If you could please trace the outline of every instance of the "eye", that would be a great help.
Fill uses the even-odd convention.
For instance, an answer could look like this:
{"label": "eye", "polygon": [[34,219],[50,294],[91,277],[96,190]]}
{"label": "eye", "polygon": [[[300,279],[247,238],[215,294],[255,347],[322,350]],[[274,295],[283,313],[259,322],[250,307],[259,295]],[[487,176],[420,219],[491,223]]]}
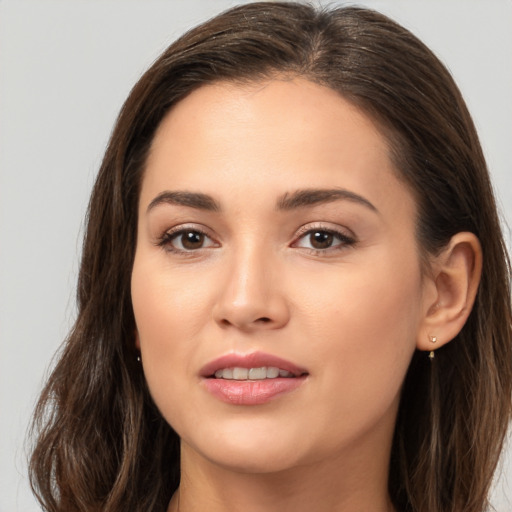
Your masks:
{"label": "eye", "polygon": [[159,245],[163,246],[169,250],[177,252],[189,252],[216,246],[216,243],[205,233],[198,229],[186,228],[182,228],[170,232],[166,232],[160,240]]}
{"label": "eye", "polygon": [[352,245],[356,242],[353,238],[335,230],[318,228],[314,229],[310,229],[303,234],[293,245],[295,247],[307,248],[316,251],[325,251],[329,249],[336,249]]}

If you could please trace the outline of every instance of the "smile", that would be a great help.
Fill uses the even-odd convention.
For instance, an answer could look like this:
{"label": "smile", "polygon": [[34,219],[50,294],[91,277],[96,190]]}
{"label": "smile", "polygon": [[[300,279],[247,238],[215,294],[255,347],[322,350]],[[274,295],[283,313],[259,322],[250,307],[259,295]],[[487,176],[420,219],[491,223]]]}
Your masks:
{"label": "smile", "polygon": [[226,368],[217,370],[214,375],[216,379],[239,380],[256,380],[275,379],[279,377],[286,378],[291,378],[295,376],[289,371],[276,367],[271,366],[267,367],[250,368],[236,367]]}
{"label": "smile", "polygon": [[202,378],[202,385],[208,393],[223,402],[233,405],[242,406],[261,405],[292,392],[301,387],[308,377],[309,372],[291,362],[275,356],[258,352],[246,354],[240,354],[232,353],[224,355],[205,365],[199,373]]}

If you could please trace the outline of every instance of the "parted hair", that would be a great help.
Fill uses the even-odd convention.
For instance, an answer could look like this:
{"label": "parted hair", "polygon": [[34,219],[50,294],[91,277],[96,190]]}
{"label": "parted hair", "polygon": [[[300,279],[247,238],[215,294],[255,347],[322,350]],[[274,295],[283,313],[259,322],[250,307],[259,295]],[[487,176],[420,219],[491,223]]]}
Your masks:
{"label": "parted hair", "polygon": [[258,2],[235,7],[186,33],[164,52],[134,86],[117,119],[89,203],[77,293],[78,317],[59,353],[34,414],[30,467],[31,485],[44,509],[53,512],[164,512],[179,483],[179,439],[152,402],[140,365],[136,362],[135,325],[130,293],[130,280],[135,251],[138,199],[146,158],[157,127],[173,105],[202,85],[219,81],[251,83],[279,76],[301,77],[333,89],[370,117],[387,141],[396,172],[414,194],[418,209],[416,232],[418,246],[425,259],[440,252],[456,232],[469,231],[479,237],[483,252],[483,271],[474,307],[463,329],[453,341],[438,349],[432,363],[423,351],[414,354],[404,382],[390,459],[389,494],[399,512],[483,512],[511,414],[512,358],[512,326],[510,298],[510,267],[484,157],[473,123],[459,91],[448,71],[425,45],[404,28],[377,12],[357,7],[319,8],[292,2]]}

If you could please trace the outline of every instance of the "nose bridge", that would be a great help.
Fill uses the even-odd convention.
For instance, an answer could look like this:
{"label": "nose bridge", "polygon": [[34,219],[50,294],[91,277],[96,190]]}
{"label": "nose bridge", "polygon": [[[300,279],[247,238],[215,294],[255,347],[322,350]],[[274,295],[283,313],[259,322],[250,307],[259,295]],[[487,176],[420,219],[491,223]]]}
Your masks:
{"label": "nose bridge", "polygon": [[233,279],[231,283],[234,303],[241,306],[244,304],[256,304],[268,297],[270,290],[271,257],[268,252],[262,251],[258,244],[252,242],[241,249],[238,254],[234,258],[232,271]]}
{"label": "nose bridge", "polygon": [[224,325],[232,325],[242,329],[265,328],[275,328],[283,325],[287,321],[288,313],[285,297],[277,279],[278,273],[278,263],[276,255],[257,240],[249,239],[241,243],[230,251],[224,280],[215,311],[216,320]]}

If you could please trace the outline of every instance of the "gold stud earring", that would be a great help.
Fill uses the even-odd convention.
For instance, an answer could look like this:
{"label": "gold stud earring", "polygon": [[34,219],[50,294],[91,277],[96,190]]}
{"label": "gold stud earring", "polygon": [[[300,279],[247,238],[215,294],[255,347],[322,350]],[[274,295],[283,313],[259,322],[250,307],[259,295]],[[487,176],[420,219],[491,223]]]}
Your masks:
{"label": "gold stud earring", "polygon": [[[431,343],[435,344],[437,341],[437,336],[433,336],[429,335],[429,339]],[[429,356],[428,356],[431,361],[434,359],[435,355],[433,349],[431,352],[430,350]]]}

